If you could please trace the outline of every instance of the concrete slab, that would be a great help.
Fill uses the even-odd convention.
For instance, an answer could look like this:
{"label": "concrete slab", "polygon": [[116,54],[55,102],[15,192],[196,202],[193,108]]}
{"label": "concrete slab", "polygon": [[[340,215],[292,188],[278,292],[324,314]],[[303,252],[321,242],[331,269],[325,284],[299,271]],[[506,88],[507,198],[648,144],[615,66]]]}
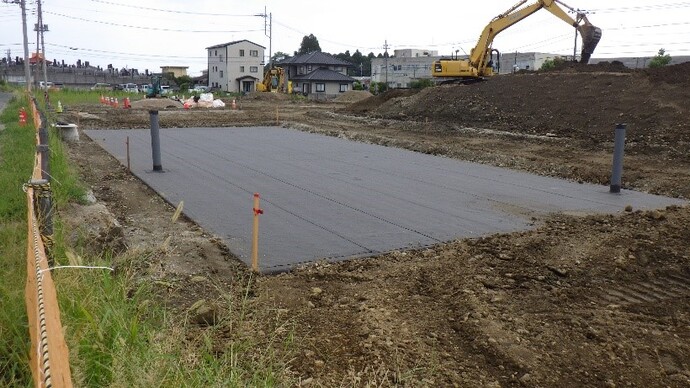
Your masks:
{"label": "concrete slab", "polygon": [[150,130],[89,130],[84,132],[124,164],[126,160],[125,138],[129,135],[132,171],[174,205],[184,199],[184,212],[203,227],[225,239],[230,249],[246,263],[250,262],[253,193],[260,192],[265,213],[260,219],[260,268],[265,272],[287,270],[297,264],[322,259],[337,260],[401,249],[424,246],[461,237],[473,237],[530,228],[532,216],[555,212],[621,212],[627,204],[636,209],[650,209],[685,203],[679,200],[625,190],[618,194],[609,194],[607,186],[582,184],[489,166],[422,154],[400,149],[348,141],[342,139],[276,127],[245,127],[241,128],[204,128],[160,129],[163,173],[153,172]]}

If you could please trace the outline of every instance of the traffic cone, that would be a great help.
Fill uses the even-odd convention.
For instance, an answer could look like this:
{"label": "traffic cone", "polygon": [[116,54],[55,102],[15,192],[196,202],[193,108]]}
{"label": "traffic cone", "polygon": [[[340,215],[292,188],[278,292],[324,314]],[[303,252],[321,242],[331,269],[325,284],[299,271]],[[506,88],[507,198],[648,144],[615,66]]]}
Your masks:
{"label": "traffic cone", "polygon": [[123,100],[123,108],[126,109],[132,108],[128,97],[125,97]]}
{"label": "traffic cone", "polygon": [[114,107],[116,108],[120,107],[119,106],[118,98],[115,98],[114,103]]}
{"label": "traffic cone", "polygon": [[101,94],[100,99],[100,103],[103,104],[105,103],[105,98],[103,94]]}
{"label": "traffic cone", "polygon": [[56,113],[63,113],[63,108],[61,102],[62,101],[58,101],[56,109]]}
{"label": "traffic cone", "polygon": [[25,126],[27,123],[27,115],[24,107],[23,106],[20,110],[19,115],[19,122],[20,126]]}

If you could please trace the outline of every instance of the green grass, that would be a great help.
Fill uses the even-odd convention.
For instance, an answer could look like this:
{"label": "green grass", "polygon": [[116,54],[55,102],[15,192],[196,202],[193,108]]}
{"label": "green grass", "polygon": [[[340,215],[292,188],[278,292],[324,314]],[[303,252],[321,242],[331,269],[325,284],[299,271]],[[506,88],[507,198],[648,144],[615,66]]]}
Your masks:
{"label": "green grass", "polygon": [[0,133],[0,187],[3,193],[0,197],[0,269],[0,334],[0,386],[30,386],[31,379],[27,356],[30,343],[24,298],[24,287],[26,275],[26,240],[27,236],[26,213],[26,196],[22,189],[22,184],[29,180],[33,165],[34,135],[29,126],[20,127],[17,122],[19,107],[28,107],[26,100],[20,98],[21,94],[16,93],[14,98],[0,116],[0,122],[4,124],[5,130]]}
{"label": "green grass", "polygon": [[[50,101],[54,108],[59,100],[63,106],[82,104],[99,104],[101,95],[111,97],[117,97],[120,101],[120,105],[125,97],[129,97],[132,101],[145,98],[143,93],[129,93],[121,91],[103,90],[85,90],[64,88],[59,90],[50,90],[49,95]],[[43,100],[43,95],[36,94],[39,100]]]}
{"label": "green grass", "polygon": [[[292,341],[291,331],[280,330],[276,334],[260,336],[237,334],[227,339],[228,328],[234,329],[259,326],[259,314],[246,314],[248,303],[246,295],[224,293],[215,301],[226,313],[217,326],[200,327],[186,323],[185,316],[174,315],[162,305],[158,297],[160,285],[137,274],[158,252],[147,252],[132,257],[118,258],[118,269],[116,273],[105,270],[62,269],[53,271],[61,312],[61,318],[70,353],[72,375],[75,387],[266,387],[294,385],[287,368]],[[27,360],[30,344],[24,297],[26,270],[26,198],[21,186],[29,179],[33,164],[35,135],[30,126],[20,127],[17,123],[17,112],[21,106],[29,106],[17,91],[17,97],[0,116],[6,128],[0,134],[0,212],[0,323],[0,387],[31,387],[33,382]],[[52,132],[50,138],[52,187],[57,208],[61,210],[68,201],[79,201],[84,191],[70,166],[61,143]],[[67,255],[73,250],[64,243],[69,232],[56,216],[54,254],[58,264],[110,266],[114,259],[105,254],[95,258]],[[94,97],[101,97],[99,92],[61,91],[50,95],[53,102],[57,96],[72,104],[89,102]],[[273,317],[269,317],[275,327],[286,325]],[[239,284],[249,285],[252,280],[240,279]]]}

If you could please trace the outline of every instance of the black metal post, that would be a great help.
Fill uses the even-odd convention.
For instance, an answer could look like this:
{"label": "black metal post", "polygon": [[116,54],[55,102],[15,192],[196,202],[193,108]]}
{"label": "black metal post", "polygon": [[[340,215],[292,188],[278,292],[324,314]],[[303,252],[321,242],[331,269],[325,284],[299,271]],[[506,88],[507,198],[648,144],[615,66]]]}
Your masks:
{"label": "black metal post", "polygon": [[619,193],[621,189],[622,174],[623,168],[624,147],[626,132],[626,124],[621,123],[616,125],[615,134],[612,174],[610,188],[610,193]]}
{"label": "black metal post", "polygon": [[153,171],[158,172],[162,172],[161,152],[160,147],[159,112],[154,110],[149,111],[150,115],[151,135],[152,156],[153,162]]}

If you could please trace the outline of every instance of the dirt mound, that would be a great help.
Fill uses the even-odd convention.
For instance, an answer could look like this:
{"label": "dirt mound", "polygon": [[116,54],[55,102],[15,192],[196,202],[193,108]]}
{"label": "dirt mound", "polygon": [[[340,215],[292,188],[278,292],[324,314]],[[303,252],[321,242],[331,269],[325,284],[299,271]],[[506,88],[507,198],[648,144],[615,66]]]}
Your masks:
{"label": "dirt mound", "polygon": [[643,69],[642,73],[646,75],[651,82],[664,82],[670,84],[674,84],[690,87],[690,62],[685,62],[685,63],[657,68]]}
{"label": "dirt mound", "polygon": [[160,110],[182,108],[183,104],[179,101],[166,98],[153,98],[147,99],[138,100],[131,102],[132,109]]}
{"label": "dirt mound", "polygon": [[[626,73],[559,72],[516,74],[495,77],[479,84],[429,88],[415,95],[405,91],[377,96],[352,105],[349,110],[356,112],[366,112],[371,116],[394,119],[409,119],[450,123],[458,127],[488,128],[533,135],[552,135],[568,138],[590,138],[599,143],[610,140],[615,123],[628,123],[628,140],[642,144],[648,143],[650,135],[662,146],[671,146],[690,152],[690,125],[686,119],[690,109],[690,90],[683,81],[690,64],[651,71]],[[656,152],[650,148],[647,152]]]}
{"label": "dirt mound", "polygon": [[354,90],[343,93],[333,100],[337,102],[351,103],[360,101],[369,98],[373,96],[369,91],[361,90]]}
{"label": "dirt mound", "polygon": [[546,70],[539,70],[536,72],[611,72],[630,72],[634,70],[627,68],[621,61],[611,61],[613,62],[604,61],[593,64],[585,64],[577,62],[565,61],[557,61],[554,68]]}
{"label": "dirt mound", "polygon": [[270,101],[285,101],[290,99],[290,95],[283,93],[261,92],[251,92],[241,98],[247,100]]}
{"label": "dirt mound", "polygon": [[373,110],[380,106],[387,101],[391,99],[411,96],[419,92],[418,90],[408,89],[392,89],[385,92],[352,104],[347,109],[348,112],[363,113],[368,112]]}

